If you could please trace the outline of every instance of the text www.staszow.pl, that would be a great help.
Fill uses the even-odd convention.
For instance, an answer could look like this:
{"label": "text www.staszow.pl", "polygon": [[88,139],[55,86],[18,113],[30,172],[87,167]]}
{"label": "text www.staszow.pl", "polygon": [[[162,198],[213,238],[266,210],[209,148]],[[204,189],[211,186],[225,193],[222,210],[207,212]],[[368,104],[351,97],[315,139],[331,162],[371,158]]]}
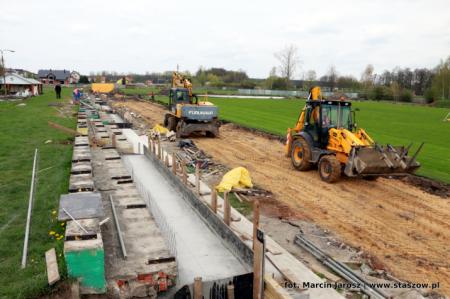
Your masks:
{"label": "text www.staszow.pl", "polygon": [[376,288],[383,288],[406,289],[438,289],[440,284],[439,282],[427,283],[397,282],[374,283],[360,284],[362,283],[339,282],[332,283],[326,282],[305,282],[301,283],[291,282],[285,282],[285,288],[301,288],[305,289],[312,288],[322,288],[345,289],[353,289]]}

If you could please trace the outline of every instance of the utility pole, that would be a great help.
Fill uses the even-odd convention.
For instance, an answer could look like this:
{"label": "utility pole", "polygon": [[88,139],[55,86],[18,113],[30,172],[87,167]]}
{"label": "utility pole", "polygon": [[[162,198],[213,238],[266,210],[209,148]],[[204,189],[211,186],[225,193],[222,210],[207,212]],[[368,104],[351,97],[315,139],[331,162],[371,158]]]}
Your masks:
{"label": "utility pole", "polygon": [[5,96],[7,95],[6,80],[6,69],[4,61],[4,52],[9,52],[13,53],[15,52],[14,50],[4,49],[0,49],[1,54],[1,58],[3,70],[3,75],[4,91]]}

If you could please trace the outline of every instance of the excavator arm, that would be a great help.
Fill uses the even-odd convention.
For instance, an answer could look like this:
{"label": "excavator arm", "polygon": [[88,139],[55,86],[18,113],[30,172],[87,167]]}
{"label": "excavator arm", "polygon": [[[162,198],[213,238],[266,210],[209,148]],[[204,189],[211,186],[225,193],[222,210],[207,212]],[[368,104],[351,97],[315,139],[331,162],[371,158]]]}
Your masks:
{"label": "excavator arm", "polygon": [[192,90],[193,88],[192,84],[189,79],[185,77],[181,74],[177,72],[173,72],[172,79],[172,87],[175,88],[184,88],[188,89],[189,94],[189,98],[193,96]]}

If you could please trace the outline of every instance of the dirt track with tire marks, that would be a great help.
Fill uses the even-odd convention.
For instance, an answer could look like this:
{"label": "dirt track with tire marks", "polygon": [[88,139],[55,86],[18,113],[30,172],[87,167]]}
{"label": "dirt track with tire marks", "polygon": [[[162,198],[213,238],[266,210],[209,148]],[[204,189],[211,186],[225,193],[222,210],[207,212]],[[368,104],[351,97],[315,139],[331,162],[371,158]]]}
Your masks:
{"label": "dirt track with tire marks", "polygon": [[[272,191],[277,200],[289,205],[298,217],[308,219],[323,227],[336,233],[347,243],[368,253],[372,260],[372,266],[388,270],[400,279],[416,282],[440,282],[440,292],[450,295],[450,200],[426,193],[420,189],[397,180],[380,178],[376,181],[367,181],[360,179],[343,178],[335,184],[329,184],[322,182],[316,170],[301,172],[294,170],[289,159],[284,156],[282,143],[248,131],[237,128],[230,123],[221,127],[219,137],[214,139],[206,138],[193,138],[197,146],[212,156],[214,160],[230,167],[243,166],[249,170],[255,184],[265,189]],[[144,118],[150,124],[162,123],[164,110],[161,106],[150,103],[131,101],[116,105],[124,105]]]}

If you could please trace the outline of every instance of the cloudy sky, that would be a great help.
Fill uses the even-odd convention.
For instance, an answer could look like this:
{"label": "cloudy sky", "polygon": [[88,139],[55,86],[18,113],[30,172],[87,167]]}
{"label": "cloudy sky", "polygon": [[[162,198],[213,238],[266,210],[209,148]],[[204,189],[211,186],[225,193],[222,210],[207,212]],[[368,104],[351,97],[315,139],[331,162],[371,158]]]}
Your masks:
{"label": "cloudy sky", "polygon": [[335,65],[340,74],[352,74],[358,78],[366,65],[371,62],[377,72],[396,67],[434,67],[440,59],[450,55],[450,0],[422,0],[394,0],[290,1],[286,0],[254,1],[250,0],[198,1],[103,0],[51,1],[0,0],[0,49],[14,49],[16,53],[6,55],[6,66],[36,71],[41,68],[74,69],[86,74],[91,71],[146,72],[172,70],[179,64],[181,70],[195,71],[200,66],[244,70],[252,77],[264,78],[277,63],[273,54],[291,43],[297,46],[302,63],[295,77],[300,78],[303,72],[313,68],[320,75],[324,74],[331,65]]}

